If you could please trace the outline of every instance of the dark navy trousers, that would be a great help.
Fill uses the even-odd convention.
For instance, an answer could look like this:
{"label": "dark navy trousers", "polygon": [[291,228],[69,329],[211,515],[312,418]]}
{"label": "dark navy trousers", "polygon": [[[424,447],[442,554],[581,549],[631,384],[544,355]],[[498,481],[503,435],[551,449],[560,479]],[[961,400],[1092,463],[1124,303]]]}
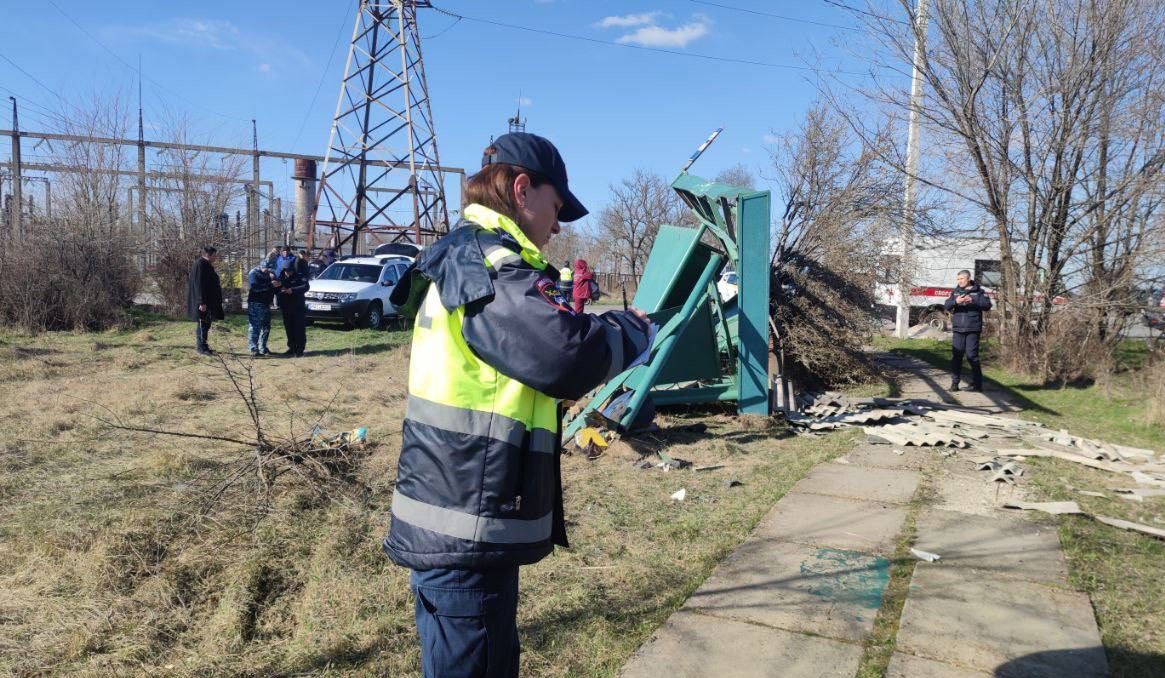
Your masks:
{"label": "dark navy trousers", "polygon": [[421,646],[422,674],[424,678],[518,678],[519,643],[516,622],[518,591],[518,566],[484,570],[437,569],[411,572],[410,582],[415,598],[416,624]]}
{"label": "dark navy trousers", "polygon": [[972,385],[976,387],[982,387],[982,374],[979,354],[980,334],[976,332],[960,332],[954,331],[952,335],[952,355],[951,370],[953,383],[957,384],[961,378],[962,364],[964,355],[972,370]]}

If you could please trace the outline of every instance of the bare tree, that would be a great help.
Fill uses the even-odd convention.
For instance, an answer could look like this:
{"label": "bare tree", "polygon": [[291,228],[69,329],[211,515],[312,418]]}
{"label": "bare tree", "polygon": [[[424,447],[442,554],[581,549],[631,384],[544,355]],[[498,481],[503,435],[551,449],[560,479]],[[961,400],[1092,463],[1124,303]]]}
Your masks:
{"label": "bare tree", "polygon": [[757,186],[757,180],[753,172],[747,166],[742,163],[738,163],[720,172],[715,178],[716,182],[755,190]]}
{"label": "bare tree", "polygon": [[873,279],[898,200],[897,176],[881,159],[889,153],[889,126],[867,139],[856,138],[840,116],[828,104],[813,105],[797,129],[781,136],[770,151],[775,189],[775,206],[772,295],[775,306],[776,348],[781,375],[792,374],[797,380],[830,383],[867,379],[871,368],[861,348],[872,330]]}
{"label": "bare tree", "polygon": [[677,194],[663,177],[638,168],[632,176],[611,187],[612,195],[610,203],[602,211],[599,217],[599,231],[608,241],[615,256],[615,262],[619,273],[629,273],[637,277],[641,275],[660,225],[685,223],[689,217],[685,207]]}
{"label": "bare tree", "polygon": [[[918,181],[949,193],[953,201],[974,204],[988,216],[988,228],[1000,244],[1003,279],[999,291],[1002,348],[1012,365],[1055,371],[1044,355],[1062,343],[1046,333],[1057,303],[1066,299],[1094,330],[1088,336],[1110,351],[1131,289],[1132,274],[1151,252],[1147,236],[1159,218],[1163,153],[1162,47],[1165,43],[1165,6],[1153,0],[1051,0],[1035,3],[1018,0],[932,0],[932,20],[921,70],[928,92],[921,114],[927,138],[944,161],[919,172]],[[876,66],[896,74],[894,86],[880,80],[865,92],[875,103],[906,111],[905,75],[913,59],[914,17],[910,0],[899,0],[903,21],[874,10],[858,14],[878,47],[872,51]],[[854,129],[865,130],[859,119],[853,117]]]}

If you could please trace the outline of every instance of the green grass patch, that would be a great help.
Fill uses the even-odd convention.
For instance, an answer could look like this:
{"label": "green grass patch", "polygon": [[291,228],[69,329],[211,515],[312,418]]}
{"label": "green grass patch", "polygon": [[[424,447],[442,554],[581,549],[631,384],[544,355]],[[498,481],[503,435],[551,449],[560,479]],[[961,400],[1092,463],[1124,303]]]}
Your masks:
{"label": "green grass patch", "polygon": [[[1067,428],[1072,434],[1117,443],[1165,451],[1165,428],[1152,422],[1150,411],[1150,395],[1143,385],[1142,374],[1138,371],[1147,355],[1143,342],[1124,342],[1122,346],[1121,369],[1100,383],[1084,386],[1068,386],[1046,385],[1028,376],[1012,373],[995,365],[998,348],[996,341],[988,340],[983,345],[982,354],[984,377],[1006,392],[1012,402],[1025,408],[1019,416],[1057,428]],[[913,339],[903,340],[878,338],[874,344],[879,348],[896,353],[913,356],[938,367],[947,368],[950,363],[950,341],[931,339]]]}

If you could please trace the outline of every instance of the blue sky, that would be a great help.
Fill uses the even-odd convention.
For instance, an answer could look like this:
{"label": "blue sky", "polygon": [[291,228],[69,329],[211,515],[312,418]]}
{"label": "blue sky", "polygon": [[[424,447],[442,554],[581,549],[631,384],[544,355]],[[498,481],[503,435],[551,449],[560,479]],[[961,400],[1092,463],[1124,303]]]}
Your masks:
{"label": "blue sky", "polygon": [[[766,164],[768,135],[793,127],[816,96],[811,71],[703,59],[575,40],[493,25],[472,19],[482,19],[626,44],[792,66],[820,63],[852,72],[865,67],[849,53],[860,33],[719,7],[725,5],[839,26],[856,26],[848,12],[821,0],[776,1],[750,0],[622,0],[435,0],[435,5],[468,18],[459,22],[430,8],[419,12],[426,66],[443,164],[474,168],[490,135],[502,133],[521,96],[529,130],[551,138],[565,155],[574,191],[595,214],[607,200],[609,185],[640,167],[672,177],[692,150],[717,126],[726,131],[692,171],[708,176],[739,162],[759,170]],[[175,114],[184,116],[202,138],[222,144],[250,146],[250,118],[257,118],[261,148],[324,153],[357,3],[338,0],[283,3],[224,2],[171,3],[122,0],[101,2],[0,0],[0,96],[18,95],[24,128],[44,128],[47,109],[60,110],[58,95],[69,101],[116,94],[135,102],[138,54],[148,80],[143,84],[147,131]],[[265,178],[282,178],[291,172],[272,160],[264,165]],[[7,104],[0,125],[10,123]]]}

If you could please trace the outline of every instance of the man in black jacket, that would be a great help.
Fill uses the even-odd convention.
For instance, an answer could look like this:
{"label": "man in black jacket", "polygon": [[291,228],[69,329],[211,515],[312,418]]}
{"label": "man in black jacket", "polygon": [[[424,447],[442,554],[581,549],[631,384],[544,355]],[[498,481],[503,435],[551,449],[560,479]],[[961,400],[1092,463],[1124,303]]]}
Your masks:
{"label": "man in black jacket", "polygon": [[962,363],[964,356],[972,369],[972,391],[982,391],[982,375],[979,354],[980,334],[983,327],[982,313],[992,307],[991,299],[972,278],[969,271],[963,270],[957,274],[957,284],[944,304],[952,319],[952,360],[951,364],[952,382],[950,390],[959,391]]}
{"label": "man in black jacket", "polygon": [[224,318],[222,289],[219,276],[213,265],[218,250],[212,246],[206,246],[202,248],[201,256],[194,262],[188,282],[188,317],[196,322],[195,334],[197,353],[204,355],[213,355],[213,351],[208,346],[207,339],[212,322]]}
{"label": "man in black jacket", "polygon": [[309,287],[308,278],[308,269],[306,261],[300,257],[294,257],[291,261],[285,265],[279,275],[279,290],[276,296],[283,320],[288,346],[286,357],[302,357],[306,347],[306,318],[305,295]]}

